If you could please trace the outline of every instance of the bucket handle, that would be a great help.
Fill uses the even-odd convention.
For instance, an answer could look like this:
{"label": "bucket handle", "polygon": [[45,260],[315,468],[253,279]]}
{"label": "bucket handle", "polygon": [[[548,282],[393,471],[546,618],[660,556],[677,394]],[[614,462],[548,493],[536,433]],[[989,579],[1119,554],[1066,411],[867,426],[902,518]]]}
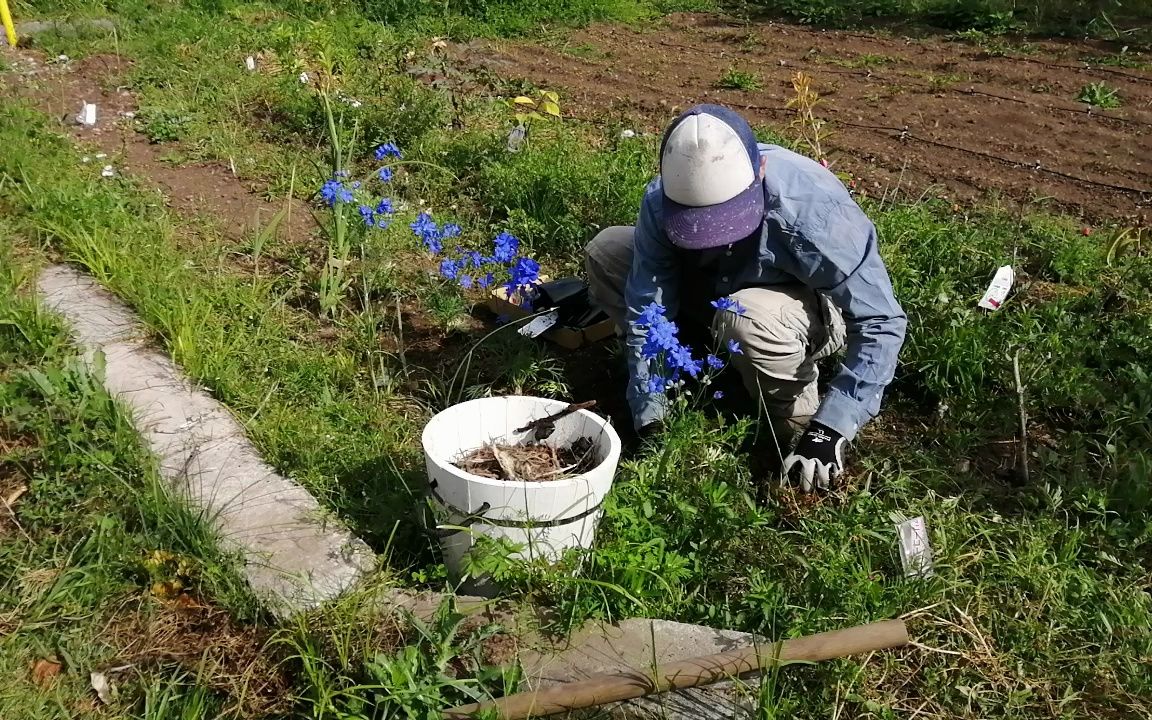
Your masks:
{"label": "bucket handle", "polygon": [[[460,532],[465,532],[472,525],[479,521],[484,519],[484,514],[493,506],[488,502],[484,502],[476,511],[465,518],[457,525],[450,527],[438,527],[431,533],[439,539],[445,539]],[[450,507],[439,494],[436,489],[439,484],[437,480],[432,480],[429,484],[430,491],[434,498],[444,507]]]}

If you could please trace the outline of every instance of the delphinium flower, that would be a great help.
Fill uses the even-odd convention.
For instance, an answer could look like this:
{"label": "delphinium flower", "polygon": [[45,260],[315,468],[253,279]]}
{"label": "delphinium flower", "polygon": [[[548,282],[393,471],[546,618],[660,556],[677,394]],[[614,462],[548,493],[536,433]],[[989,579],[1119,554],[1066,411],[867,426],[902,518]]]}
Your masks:
{"label": "delphinium flower", "polygon": [[[677,324],[666,316],[666,307],[654,302],[641,309],[635,324],[643,333],[643,342],[640,349],[640,356],[649,364],[649,377],[645,386],[648,393],[657,394],[682,386],[686,378],[698,379],[704,386],[710,384],[713,373],[720,371],[726,366],[725,360],[715,353],[708,354],[702,359],[695,359],[690,348],[679,341]],[[728,340],[724,347],[731,355],[744,354],[737,340]],[[741,314],[744,310],[734,300],[729,304],[721,301],[722,307],[716,308]],[[717,391],[711,396],[717,400],[723,397],[723,391]]]}
{"label": "delphinium flower", "polygon": [[740,316],[745,315],[746,308],[740,304],[738,300],[730,297],[723,297],[711,302],[711,305],[715,308],[722,311],[730,311]]}
{"label": "delphinium flower", "polygon": [[457,260],[450,258],[444,258],[440,264],[440,275],[446,279],[452,280],[456,278],[460,267]]}
{"label": "delphinium flower", "polygon": [[515,260],[510,269],[510,279],[504,286],[510,297],[518,295],[520,299],[520,306],[527,310],[531,310],[534,296],[534,287],[539,281],[539,264],[530,257],[520,257]]}
{"label": "delphinium flower", "polygon": [[705,361],[692,358],[691,349],[681,343],[678,337],[679,328],[676,323],[666,318],[666,308],[658,303],[652,303],[642,309],[635,323],[644,330],[644,342],[641,348],[641,356],[649,362],[650,375],[647,387],[649,393],[662,392],[679,384],[685,375],[694,378],[698,376],[703,369]]}
{"label": "delphinium flower", "polygon": [[398,146],[392,142],[388,142],[377,147],[374,154],[377,161],[382,161],[389,157],[402,158],[402,153]]}
{"label": "delphinium flower", "polygon": [[320,190],[321,197],[329,207],[333,207],[339,203],[349,203],[353,201],[354,197],[352,190],[348,187],[338,178],[335,178],[325,181]]}
{"label": "delphinium flower", "polygon": [[421,240],[427,249],[434,255],[438,255],[443,249],[441,240],[440,231],[438,226],[427,212],[421,212],[413,222],[409,226],[412,230]]}
{"label": "delphinium flower", "polygon": [[495,247],[492,259],[498,263],[510,263],[516,258],[519,252],[520,242],[518,238],[504,231],[499,234],[494,241]]}

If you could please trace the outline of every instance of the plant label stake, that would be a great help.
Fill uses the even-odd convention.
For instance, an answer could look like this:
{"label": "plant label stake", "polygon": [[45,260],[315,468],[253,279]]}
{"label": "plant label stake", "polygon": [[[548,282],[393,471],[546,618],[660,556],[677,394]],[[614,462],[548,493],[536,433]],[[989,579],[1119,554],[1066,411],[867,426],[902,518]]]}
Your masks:
{"label": "plant label stake", "polygon": [[520,335],[530,338],[536,338],[557,324],[559,320],[559,310],[554,310],[536,318],[517,331]]}
{"label": "plant label stake", "polygon": [[77,122],[84,126],[91,127],[96,124],[97,113],[97,109],[95,104],[85,102],[82,107],[81,111],[77,116]]}
{"label": "plant label stake", "polygon": [[979,302],[977,306],[993,311],[1000,308],[1008,293],[1014,281],[1014,273],[1011,265],[1005,265],[998,269],[990,285]]}
{"label": "plant label stake", "polygon": [[901,522],[897,525],[901,554],[901,559],[906,577],[929,577],[934,575],[932,553],[927,533],[925,519],[920,516]]}

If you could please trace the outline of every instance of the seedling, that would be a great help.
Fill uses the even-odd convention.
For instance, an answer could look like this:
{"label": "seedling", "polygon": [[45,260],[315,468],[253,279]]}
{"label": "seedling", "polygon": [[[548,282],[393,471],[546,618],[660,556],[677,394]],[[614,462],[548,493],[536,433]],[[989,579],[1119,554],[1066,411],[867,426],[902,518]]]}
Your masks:
{"label": "seedling", "polygon": [[753,73],[740,70],[733,67],[728,70],[717,82],[717,88],[748,91],[756,91],[762,89],[762,84],[758,76]]}
{"label": "seedling", "polygon": [[1121,106],[1121,100],[1116,89],[1111,88],[1101,81],[1083,86],[1076,99],[1080,102],[1099,108],[1116,108]]}
{"label": "seedling", "polygon": [[514,112],[514,116],[518,124],[527,127],[533,122],[544,120],[546,116],[558,119],[562,117],[559,102],[559,97],[556,92],[544,90],[539,92],[535,99],[526,95],[517,96],[511,102]]}

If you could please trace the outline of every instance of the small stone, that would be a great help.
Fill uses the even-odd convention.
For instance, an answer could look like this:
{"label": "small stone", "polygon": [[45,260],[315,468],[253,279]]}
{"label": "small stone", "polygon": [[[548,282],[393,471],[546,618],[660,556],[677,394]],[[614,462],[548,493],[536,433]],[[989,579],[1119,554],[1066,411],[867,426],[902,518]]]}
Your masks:
{"label": "small stone", "polygon": [[112,165],[105,165],[101,172],[101,176],[105,178],[109,178],[115,176],[115,170]]}
{"label": "small stone", "polygon": [[636,132],[630,129],[626,129],[621,131],[619,137],[622,139],[628,139],[636,137]]}

